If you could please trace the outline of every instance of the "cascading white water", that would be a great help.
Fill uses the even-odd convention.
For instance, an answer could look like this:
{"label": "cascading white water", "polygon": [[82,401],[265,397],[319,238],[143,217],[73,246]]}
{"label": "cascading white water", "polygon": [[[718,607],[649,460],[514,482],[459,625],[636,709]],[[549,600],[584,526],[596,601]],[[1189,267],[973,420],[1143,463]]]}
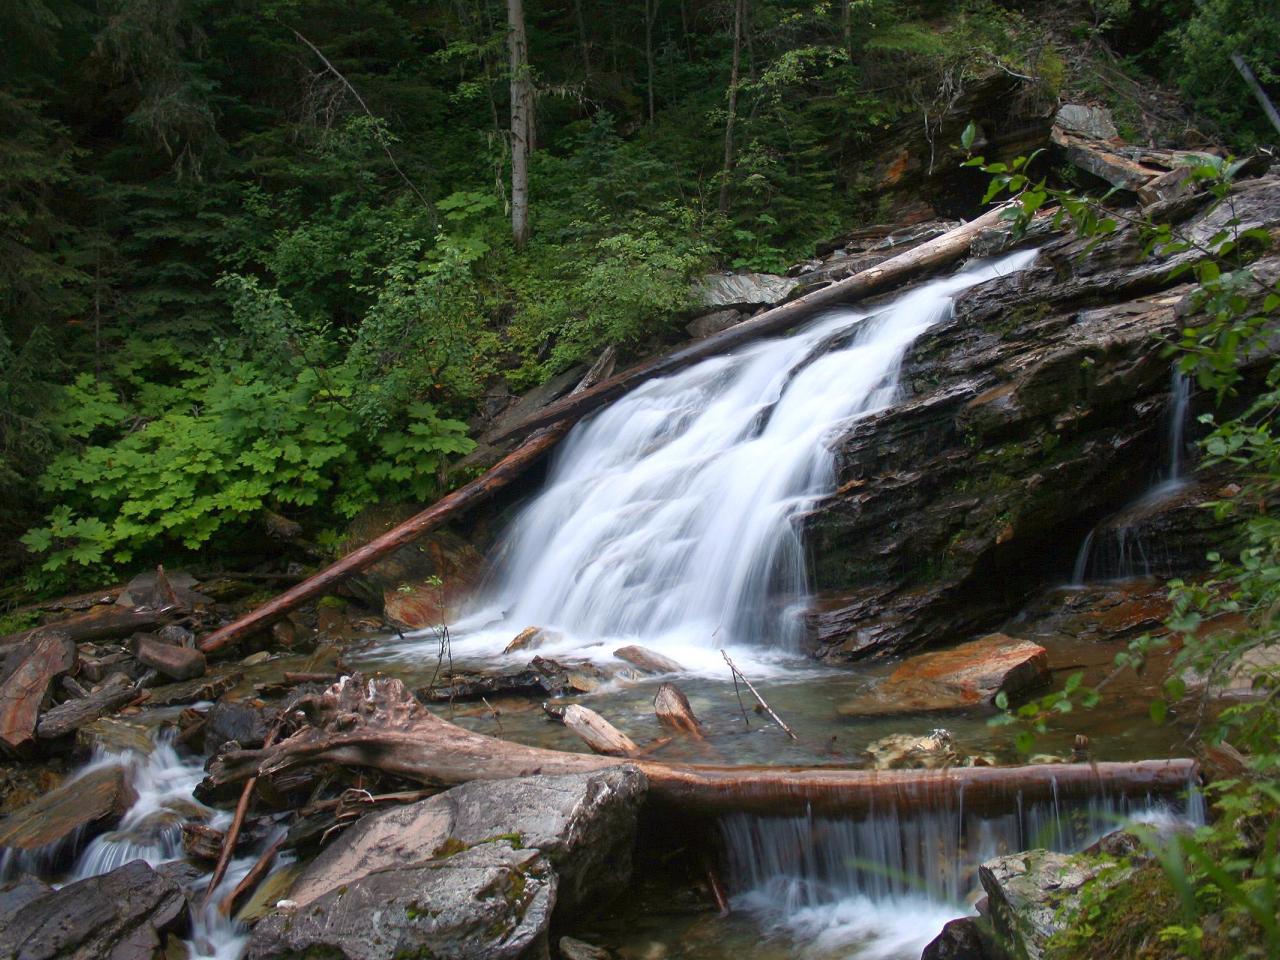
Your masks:
{"label": "cascading white water", "polygon": [[[200,757],[180,757],[169,738],[160,738],[148,756],[133,753],[101,753],[77,773],[77,778],[103,766],[123,765],[137,798],[114,830],[94,838],[77,856],[65,880],[71,882],[105,874],[140,858],[154,867],[185,857],[181,844],[181,823],[184,819],[205,817],[212,828],[226,829],[232,817],[226,812],[210,810],[192,799],[192,792],[205,774]],[[232,889],[253,865],[254,857],[233,858],[212,902],[193,910],[191,936],[186,946],[189,960],[238,960],[248,939],[244,927],[219,913],[218,900]],[[20,871],[46,875],[54,854],[70,851],[50,851],[45,855],[15,857],[7,850],[0,858],[0,880]]]}
{"label": "cascading white water", "polygon": [[873,313],[839,310],[825,315],[790,337],[763,342],[643,386],[575,429],[561,447],[541,495],[521,514],[498,554],[495,581],[476,614],[456,625],[454,651],[494,652],[522,628],[533,625],[560,630],[574,643],[637,637],[694,669],[720,646],[737,645],[785,653],[798,650],[808,589],[797,519],[834,485],[833,457],[827,443],[836,426],[885,408],[897,398],[900,361],[913,340],[949,315],[953,296],[963,289],[1022,268],[1035,252],[1020,252],[927,284]]}
{"label": "cascading white water", "polygon": [[892,810],[858,820],[823,817],[763,817],[739,813],[720,820],[728,874],[736,905],[757,915],[767,930],[806,945],[802,955],[870,960],[915,960],[946,921],[969,911],[965,901],[977,888],[976,867],[991,857],[1033,848],[1075,851],[1127,821],[1200,824],[1204,819],[1203,800],[1190,783],[1185,804],[1135,802],[1099,797],[1084,804],[1065,806],[1052,801],[1023,807],[1017,797],[1010,797],[1011,813],[991,816],[965,811],[962,806],[900,812]]}
{"label": "cascading white water", "polygon": [[1165,464],[1149,490],[1113,517],[1090,530],[1079,548],[1074,565],[1071,586],[1084,586],[1088,574],[1096,580],[1114,579],[1119,580],[1148,575],[1169,566],[1167,554],[1159,545],[1147,543],[1134,523],[1141,520],[1147,511],[1169,499],[1187,484],[1184,476],[1185,430],[1191,395],[1191,381],[1174,366],[1171,376],[1170,399],[1166,440],[1168,447]]}

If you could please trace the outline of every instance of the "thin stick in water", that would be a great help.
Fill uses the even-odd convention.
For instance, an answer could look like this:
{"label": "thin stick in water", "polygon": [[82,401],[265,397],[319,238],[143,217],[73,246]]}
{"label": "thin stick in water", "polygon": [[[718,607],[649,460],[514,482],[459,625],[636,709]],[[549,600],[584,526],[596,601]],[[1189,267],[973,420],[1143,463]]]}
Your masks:
{"label": "thin stick in water", "polygon": [[751,683],[740,671],[725,651],[721,650],[722,656],[731,669],[736,677],[740,677],[744,683],[760,704],[793,741],[798,741],[798,737],[768,704]]}

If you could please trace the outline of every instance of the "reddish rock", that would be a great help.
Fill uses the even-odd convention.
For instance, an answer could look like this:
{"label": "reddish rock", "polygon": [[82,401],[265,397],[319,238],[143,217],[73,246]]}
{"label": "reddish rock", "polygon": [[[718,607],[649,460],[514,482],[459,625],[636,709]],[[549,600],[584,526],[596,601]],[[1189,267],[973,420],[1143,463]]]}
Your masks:
{"label": "reddish rock", "polygon": [[992,634],[953,648],[921,654],[907,659],[875,690],[840,707],[838,712],[850,716],[857,716],[951,710],[990,703],[1000,691],[1010,695],[1047,683],[1049,676],[1047,653],[1040,645],[999,634]]}

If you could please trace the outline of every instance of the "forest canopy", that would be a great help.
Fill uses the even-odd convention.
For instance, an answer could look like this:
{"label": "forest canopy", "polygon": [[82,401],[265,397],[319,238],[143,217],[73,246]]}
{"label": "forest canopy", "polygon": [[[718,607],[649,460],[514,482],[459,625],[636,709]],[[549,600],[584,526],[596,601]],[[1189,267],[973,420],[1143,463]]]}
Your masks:
{"label": "forest canopy", "polygon": [[[322,547],[333,547],[345,520],[379,498],[430,500],[448,483],[446,467],[474,446],[474,426],[493,390],[521,391],[617,345],[625,359],[678,335],[692,279],[712,267],[777,272],[834,234],[886,214],[875,188],[876,145],[896,127],[924,128],[975,78],[997,71],[1030,79],[1042,105],[1073,91],[1115,102],[1091,66],[1101,56],[1118,71],[1176,89],[1196,108],[1200,135],[1242,151],[1266,138],[1269,126],[1228,59],[1241,51],[1262,85],[1277,86],[1280,14],[1263,0],[1092,0],[1068,12],[1025,3],[754,0],[526,0],[527,62],[511,72],[507,5],[491,1],[14,0],[0,10],[0,446],[0,567],[38,591],[97,581],[121,567],[199,550],[250,551],[264,510],[302,521]],[[529,242],[512,240],[513,89],[527,91]],[[1126,136],[1158,137],[1114,103]]]}

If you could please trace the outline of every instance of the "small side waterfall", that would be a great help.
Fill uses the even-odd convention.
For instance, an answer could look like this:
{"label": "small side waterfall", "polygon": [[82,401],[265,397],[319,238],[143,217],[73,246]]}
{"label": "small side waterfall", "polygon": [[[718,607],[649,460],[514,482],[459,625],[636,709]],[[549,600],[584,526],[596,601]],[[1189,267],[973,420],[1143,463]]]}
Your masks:
{"label": "small side waterfall", "polygon": [[492,653],[528,624],[552,628],[580,642],[636,637],[696,669],[700,656],[723,669],[713,651],[727,644],[783,652],[799,649],[808,590],[797,519],[835,484],[829,437],[843,423],[879,411],[898,399],[901,360],[914,340],[949,315],[955,293],[1026,266],[1035,252],[1020,252],[924,285],[871,314],[843,308],[824,315],[789,337],[762,342],[643,386],[575,428],[560,448],[542,493],[523,511],[497,555],[495,583],[476,613],[454,627],[455,651]]}
{"label": "small side waterfall", "polygon": [[1066,852],[1076,851],[1126,822],[1141,821],[1155,823],[1204,822],[1203,798],[1190,784],[1186,802],[1180,805],[1097,797],[1085,804],[1038,803],[1024,807],[1016,796],[1009,799],[1014,812],[993,816],[964,810],[962,802],[952,808],[905,812],[890,810],[858,820],[823,817],[762,817],[743,814],[724,817],[720,825],[730,886],[738,906],[756,914],[770,932],[808,944],[815,955],[874,960],[917,960],[922,949],[947,920],[965,913],[978,889],[977,868],[986,859],[1027,849],[1045,848]]}
{"label": "small side waterfall", "polygon": [[1120,580],[1152,575],[1168,567],[1168,552],[1142,535],[1141,521],[1155,507],[1163,503],[1185,487],[1185,428],[1191,396],[1191,381],[1175,367],[1172,371],[1166,437],[1167,448],[1164,464],[1151,488],[1138,499],[1090,530],[1081,544],[1074,563],[1071,586],[1083,586],[1088,578],[1095,580]]}

